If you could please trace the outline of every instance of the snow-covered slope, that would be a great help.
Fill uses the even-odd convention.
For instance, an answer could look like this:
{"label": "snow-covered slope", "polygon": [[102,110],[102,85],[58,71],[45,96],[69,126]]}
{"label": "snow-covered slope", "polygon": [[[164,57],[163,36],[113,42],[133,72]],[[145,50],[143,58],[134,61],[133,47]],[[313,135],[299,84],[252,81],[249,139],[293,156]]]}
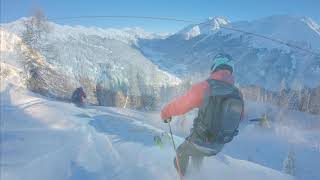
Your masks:
{"label": "snow-covered slope", "polygon": [[257,33],[269,37],[281,40],[320,54],[320,43],[319,26],[316,22],[309,18],[303,17],[279,16],[273,16],[248,22],[228,22],[219,18],[214,18],[201,24],[191,25],[179,32],[163,40],[140,40],[140,46],[144,54],[156,64],[162,68],[181,77],[192,78],[195,74],[199,74],[202,79],[208,74],[212,58],[218,53],[228,53],[232,55],[236,61],[235,67],[235,71],[238,81],[242,85],[256,85],[271,90],[279,90],[280,84],[282,80],[286,83],[288,87],[298,82],[303,86],[314,87],[320,85],[318,79],[320,75],[320,55],[315,55],[268,40],[247,34],[222,28],[223,27],[230,27],[252,33]]}
{"label": "snow-covered slope", "polygon": [[[320,50],[320,32],[319,25],[315,21],[308,17],[299,17],[287,16],[281,15],[283,16],[277,15],[279,16],[273,16],[260,19],[250,22],[237,22],[231,25],[232,27],[243,30],[253,33],[262,34],[276,39],[280,39],[286,42],[292,43],[297,45],[306,47],[311,46],[313,49]],[[267,46],[266,41],[265,44],[260,44],[260,46]],[[268,43],[272,45],[277,47],[277,44]],[[258,44],[258,41],[254,42]]]}
{"label": "snow-covered slope", "polygon": [[[119,109],[88,107],[84,109],[80,109],[70,104],[45,99],[16,86],[3,79],[1,83],[1,132],[1,157],[0,161],[1,179],[5,180],[34,179],[58,179],[62,180],[111,179],[178,179],[177,175],[172,164],[174,153],[171,146],[157,147],[153,141],[153,135],[161,133],[163,130],[155,128],[145,123],[149,121],[143,112],[125,111]],[[277,171],[243,160],[238,160],[225,155],[221,154],[205,160],[204,167],[199,174],[194,172],[188,175],[192,179],[205,179],[212,178],[232,180],[235,176],[239,179],[254,180],[258,179],[263,180],[275,179],[284,180],[292,178]],[[176,142],[182,142],[181,138],[175,137]],[[145,117],[141,119],[136,116]]]}
{"label": "snow-covered slope", "polygon": [[[136,97],[147,95],[150,96],[156,96],[160,88],[179,84],[180,80],[174,76],[160,69],[149,60],[139,51],[136,43],[139,38],[149,39],[160,36],[147,33],[138,28],[128,29],[112,29],[90,28],[79,26],[73,27],[60,25],[50,22],[42,21],[39,23],[35,20],[31,18],[24,18],[11,23],[1,25],[1,62],[23,69],[26,76],[33,76],[30,72],[37,71],[37,84],[45,84],[44,86],[33,88],[50,95],[64,99],[69,96],[77,86],[83,86],[88,93],[90,102],[96,103],[95,91],[98,86],[112,92],[120,92],[125,95],[130,95]],[[25,32],[31,32],[30,35]]]}
{"label": "snow-covered slope", "polygon": [[21,87],[26,87],[25,85],[25,81],[22,77],[23,72],[22,70],[17,68],[14,66],[4,63],[0,62],[0,80],[2,81],[6,81],[10,82],[16,86]]}

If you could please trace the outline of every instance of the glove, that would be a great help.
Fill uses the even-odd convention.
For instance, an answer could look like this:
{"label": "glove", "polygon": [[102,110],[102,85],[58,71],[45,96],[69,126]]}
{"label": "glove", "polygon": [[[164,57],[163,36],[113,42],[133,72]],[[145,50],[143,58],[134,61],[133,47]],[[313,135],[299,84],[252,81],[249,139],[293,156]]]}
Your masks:
{"label": "glove", "polygon": [[168,112],[168,108],[164,107],[166,108],[163,108],[160,115],[162,120],[165,122],[163,123],[167,123],[170,122],[172,118],[170,113]]}
{"label": "glove", "polygon": [[169,117],[169,118],[162,120],[165,122],[163,123],[167,123],[171,122],[172,118],[173,117]]}

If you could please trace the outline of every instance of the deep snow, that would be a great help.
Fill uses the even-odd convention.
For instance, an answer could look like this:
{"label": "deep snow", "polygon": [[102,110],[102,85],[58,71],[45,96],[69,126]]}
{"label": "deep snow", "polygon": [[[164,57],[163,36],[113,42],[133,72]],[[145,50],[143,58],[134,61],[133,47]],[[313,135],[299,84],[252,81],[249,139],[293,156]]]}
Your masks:
{"label": "deep snow", "polygon": [[[84,179],[178,179],[172,164],[174,152],[171,146],[167,145],[161,148],[153,143],[153,136],[162,133],[162,129],[151,126],[148,122],[157,121],[166,131],[165,124],[161,124],[157,114],[151,114],[129,110],[89,106],[85,108],[78,108],[71,104],[41,97],[22,88],[2,80],[1,89],[1,179],[6,180],[23,179]],[[291,179],[291,177],[276,171],[248,161],[235,159],[221,153],[220,155],[205,160],[201,175],[194,173],[189,174],[190,179],[233,179],[237,177],[248,180]],[[176,142],[181,142],[182,138],[175,136]]]}

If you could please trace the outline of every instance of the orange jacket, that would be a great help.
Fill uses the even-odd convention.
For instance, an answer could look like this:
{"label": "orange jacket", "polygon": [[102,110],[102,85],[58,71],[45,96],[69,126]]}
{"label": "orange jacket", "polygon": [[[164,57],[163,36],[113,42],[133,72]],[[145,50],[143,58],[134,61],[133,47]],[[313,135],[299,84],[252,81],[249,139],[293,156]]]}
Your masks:
{"label": "orange jacket", "polygon": [[[192,86],[192,88],[183,95],[179,97],[176,98],[170,102],[162,109],[161,114],[161,118],[164,120],[169,118],[173,116],[176,116],[184,114],[188,112],[194,108],[196,108],[200,107],[203,102],[203,99],[206,92],[209,88],[209,85],[207,81],[203,81],[201,82],[196,84]],[[219,80],[232,84],[234,84],[234,79],[231,73],[227,70],[221,70],[211,74],[209,78],[212,79]]]}

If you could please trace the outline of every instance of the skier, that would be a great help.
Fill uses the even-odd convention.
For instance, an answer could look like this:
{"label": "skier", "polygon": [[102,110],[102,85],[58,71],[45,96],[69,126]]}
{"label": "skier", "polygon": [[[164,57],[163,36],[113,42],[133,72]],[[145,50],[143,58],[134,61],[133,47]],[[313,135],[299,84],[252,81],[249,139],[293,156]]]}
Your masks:
{"label": "skier", "polygon": [[260,127],[268,129],[269,128],[271,128],[268,118],[266,113],[260,118],[259,125]]}
{"label": "skier", "polygon": [[177,149],[177,156],[174,160],[174,165],[181,175],[185,175],[189,162],[190,156],[193,167],[199,170],[204,157],[207,156],[213,156],[220,152],[225,144],[231,141],[238,133],[238,126],[243,117],[244,104],[241,92],[234,85],[234,78],[232,74],[234,69],[233,64],[233,60],[231,56],[226,54],[218,54],[213,60],[210,77],[205,81],[193,85],[191,89],[183,95],[174,99],[163,108],[161,112],[161,119],[166,123],[170,121],[172,116],[182,115],[195,108],[199,108],[198,116],[194,120],[193,127],[189,136],[185,140]]}
{"label": "skier", "polygon": [[73,93],[71,99],[74,104],[80,107],[84,105],[84,99],[87,97],[85,92],[84,91],[82,87],[78,87]]}

